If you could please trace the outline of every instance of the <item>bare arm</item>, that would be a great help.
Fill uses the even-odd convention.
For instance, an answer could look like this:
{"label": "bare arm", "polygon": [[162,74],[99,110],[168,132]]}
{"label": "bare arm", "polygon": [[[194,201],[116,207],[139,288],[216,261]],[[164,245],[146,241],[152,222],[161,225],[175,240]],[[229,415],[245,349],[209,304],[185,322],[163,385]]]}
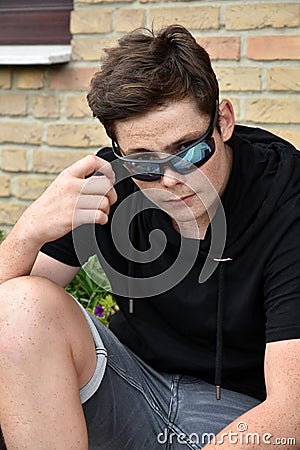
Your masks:
{"label": "bare arm", "polygon": [[63,287],[70,283],[79,271],[80,267],[73,267],[56,260],[53,258],[41,252],[40,251],[32,269],[31,274],[32,275],[40,276],[45,277],[53,281],[59,285]]}
{"label": "bare arm", "polygon": [[300,339],[293,340],[280,341],[267,344],[265,356],[265,376],[267,392],[267,397],[264,402],[242,415],[219,433],[215,439],[204,447],[208,450],[219,450],[223,448],[227,450],[255,450],[259,449],[266,450],[273,447],[279,450],[300,450],[300,411],[299,407],[300,395]]}
{"label": "bare arm", "polygon": [[30,237],[30,233],[28,233],[26,222],[23,225],[23,218],[21,217],[17,223],[0,246],[0,283],[10,279],[29,274],[35,261],[36,257],[41,246],[39,242]]}
{"label": "bare arm", "polygon": [[[34,274],[47,274],[48,268],[52,275],[59,284],[64,283],[76,272],[68,268],[69,266],[64,267],[67,271],[65,280],[59,273],[59,263],[54,270],[53,262],[49,265],[49,259],[46,264],[46,258],[38,257],[39,251],[43,244],[56,239],[67,233],[73,228],[82,224],[91,223],[105,224],[107,222],[110,205],[116,201],[117,196],[113,187],[114,179],[114,173],[110,164],[100,158],[91,155],[81,159],[62,172],[39,198],[28,207],[0,247],[0,284],[10,279],[30,274],[34,265]],[[100,171],[106,176],[85,178],[95,171]]]}

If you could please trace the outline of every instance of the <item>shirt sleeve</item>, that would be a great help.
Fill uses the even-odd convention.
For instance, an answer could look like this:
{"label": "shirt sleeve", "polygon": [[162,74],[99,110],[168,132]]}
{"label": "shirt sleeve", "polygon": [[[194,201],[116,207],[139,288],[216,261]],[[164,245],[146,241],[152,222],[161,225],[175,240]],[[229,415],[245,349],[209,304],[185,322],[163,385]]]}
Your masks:
{"label": "shirt sleeve", "polygon": [[271,342],[283,340],[300,338],[300,219],[297,219],[293,224],[286,228],[284,233],[274,249],[265,270],[265,293],[266,327],[266,341]]}
{"label": "shirt sleeve", "polygon": [[88,259],[91,256],[95,253],[95,250],[91,244],[90,234],[92,231],[88,225],[84,225],[70,232],[59,239],[46,243],[41,249],[42,252],[55,259],[70,266],[79,267],[83,265]]}

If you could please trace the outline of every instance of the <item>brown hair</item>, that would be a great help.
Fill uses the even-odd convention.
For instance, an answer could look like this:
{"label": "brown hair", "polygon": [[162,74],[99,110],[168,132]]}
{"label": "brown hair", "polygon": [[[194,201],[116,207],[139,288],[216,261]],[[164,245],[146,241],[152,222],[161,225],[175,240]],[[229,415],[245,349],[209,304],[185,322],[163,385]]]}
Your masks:
{"label": "brown hair", "polygon": [[106,49],[106,57],[100,71],[96,73],[91,82],[91,89],[87,96],[88,102],[94,116],[98,118],[105,128],[107,133],[110,137],[115,138],[113,129],[114,121],[128,118],[154,109],[167,103],[189,97],[195,100],[200,111],[210,116],[215,109],[219,94],[218,83],[207,52],[199,45],[189,31],[180,25],[171,25],[161,30],[156,36],[152,30],[144,28],[136,30],[122,37],[116,47]]}

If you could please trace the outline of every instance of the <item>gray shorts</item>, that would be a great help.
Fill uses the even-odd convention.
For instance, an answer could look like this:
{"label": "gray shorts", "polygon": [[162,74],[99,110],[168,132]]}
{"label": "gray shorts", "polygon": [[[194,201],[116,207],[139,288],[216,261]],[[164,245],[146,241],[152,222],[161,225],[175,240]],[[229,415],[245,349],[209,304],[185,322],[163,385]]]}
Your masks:
{"label": "gray shorts", "polygon": [[260,403],[257,399],[222,388],[221,400],[216,400],[215,388],[197,377],[160,373],[150,367],[121,343],[110,330],[100,323],[98,319],[84,311],[94,337],[98,362],[95,372],[91,380],[81,391],[81,399],[87,424],[89,440],[89,450],[159,450],[166,449],[175,450],[200,449],[221,430],[228,424],[248,410]]}

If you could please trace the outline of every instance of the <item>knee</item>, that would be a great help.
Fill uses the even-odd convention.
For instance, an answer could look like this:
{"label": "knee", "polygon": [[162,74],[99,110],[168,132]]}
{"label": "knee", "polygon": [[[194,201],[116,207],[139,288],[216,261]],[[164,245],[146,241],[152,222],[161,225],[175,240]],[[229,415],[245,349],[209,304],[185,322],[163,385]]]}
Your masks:
{"label": "knee", "polygon": [[52,306],[48,301],[51,297],[54,302],[58,295],[53,295],[54,292],[62,289],[52,281],[42,277],[32,276],[24,276],[6,281],[0,285],[0,318],[14,316],[18,315],[18,312],[23,313],[26,311],[28,313],[32,312],[34,314],[36,308],[40,309],[47,306]]}
{"label": "knee", "polygon": [[59,308],[57,304],[60,296],[60,292],[64,293],[64,290],[48,279],[34,276],[25,276],[7,281],[0,285],[0,352],[12,354],[16,350],[15,345],[20,346],[32,345],[32,342],[42,342],[45,334],[45,330],[49,329],[49,324],[53,321],[54,315],[58,316]]}

